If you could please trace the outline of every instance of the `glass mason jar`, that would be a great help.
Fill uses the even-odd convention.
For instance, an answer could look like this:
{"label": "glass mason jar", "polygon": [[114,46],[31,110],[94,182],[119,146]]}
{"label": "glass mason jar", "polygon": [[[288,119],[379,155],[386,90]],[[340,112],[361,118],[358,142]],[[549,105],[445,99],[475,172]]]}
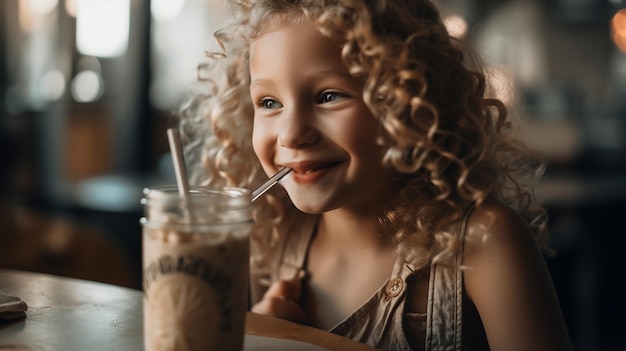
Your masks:
{"label": "glass mason jar", "polygon": [[144,307],[144,346],[146,350],[242,350],[245,330],[245,316],[247,308],[250,252],[249,239],[252,223],[252,208],[250,191],[240,188],[211,189],[202,187],[191,187],[186,197],[180,197],[177,187],[145,188],[143,200],[144,216],[141,220],[143,235],[142,239]]}

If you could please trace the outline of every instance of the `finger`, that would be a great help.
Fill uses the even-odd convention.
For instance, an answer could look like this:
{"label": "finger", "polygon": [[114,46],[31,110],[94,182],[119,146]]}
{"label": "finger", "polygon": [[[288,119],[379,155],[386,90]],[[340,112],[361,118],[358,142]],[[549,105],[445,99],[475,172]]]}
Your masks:
{"label": "finger", "polygon": [[269,297],[264,299],[252,307],[252,312],[272,316],[279,318],[288,320],[299,323],[303,323],[306,319],[306,316],[304,312],[294,301],[285,299],[278,297]]}
{"label": "finger", "polygon": [[265,297],[276,297],[296,301],[300,299],[301,293],[301,285],[300,280],[295,280],[291,281],[285,280],[279,280],[272,284],[265,294]]}

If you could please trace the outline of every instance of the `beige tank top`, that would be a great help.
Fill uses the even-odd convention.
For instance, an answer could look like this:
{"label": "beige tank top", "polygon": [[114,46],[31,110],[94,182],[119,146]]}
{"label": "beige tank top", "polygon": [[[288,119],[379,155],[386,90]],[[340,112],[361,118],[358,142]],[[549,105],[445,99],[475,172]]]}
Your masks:
{"label": "beige tank top", "polygon": [[[463,290],[462,271],[455,269],[434,264],[430,266],[427,315],[408,313],[404,311],[407,286],[410,276],[415,273],[411,265],[396,260],[390,278],[365,304],[329,331],[344,336],[382,350],[433,351],[443,350],[450,351],[462,351],[461,337],[462,333],[462,312]],[[286,240],[278,266],[277,279],[292,279],[306,274],[304,267],[308,250],[315,228],[316,221],[298,221],[287,226],[297,225],[298,230],[286,231],[293,234]],[[469,211],[458,225],[458,235],[464,235]],[[412,339],[410,341],[405,334],[405,328],[411,330]],[[461,264],[462,256],[456,257],[457,265]]]}

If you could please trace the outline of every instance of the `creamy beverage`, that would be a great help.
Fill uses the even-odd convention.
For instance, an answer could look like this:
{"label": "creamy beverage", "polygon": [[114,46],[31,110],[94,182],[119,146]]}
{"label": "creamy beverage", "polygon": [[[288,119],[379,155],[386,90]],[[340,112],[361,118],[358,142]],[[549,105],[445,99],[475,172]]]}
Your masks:
{"label": "creamy beverage", "polygon": [[[248,287],[249,259],[249,236],[251,225],[249,218],[249,197],[248,193],[221,194],[200,192],[192,196],[192,202],[180,207],[180,197],[177,202],[168,201],[168,205],[154,207],[155,202],[160,204],[165,200],[154,192],[146,196],[147,217],[142,219],[143,233],[144,344],[147,351],[172,350],[180,351],[199,350],[242,350],[243,346]],[[228,200],[220,201],[223,196],[240,196],[239,201]],[[211,214],[210,211],[221,211],[220,215]],[[241,205],[234,209],[230,205]]]}

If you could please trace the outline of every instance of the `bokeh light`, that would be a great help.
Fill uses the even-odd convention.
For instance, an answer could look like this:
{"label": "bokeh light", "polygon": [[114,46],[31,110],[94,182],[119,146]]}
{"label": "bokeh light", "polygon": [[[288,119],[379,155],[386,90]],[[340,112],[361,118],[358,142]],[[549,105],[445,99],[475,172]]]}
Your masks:
{"label": "bokeh light", "polygon": [[43,99],[49,101],[55,101],[61,98],[65,91],[65,87],[66,85],[65,78],[60,70],[51,70],[44,74],[41,79],[39,84],[40,94]]}
{"label": "bokeh light", "polygon": [[513,75],[510,68],[501,64],[492,64],[485,67],[485,74],[488,86],[488,90],[487,95],[494,97],[502,101],[506,105],[511,105],[514,100],[515,94]]}
{"label": "bokeh light", "polygon": [[130,0],[77,0],[76,9],[76,44],[78,49],[81,54],[100,57],[115,57],[120,56],[125,53],[128,45],[130,20]]}
{"label": "bokeh light", "polygon": [[167,22],[176,19],[180,13],[186,0],[152,0],[150,4],[151,10],[151,14],[155,20],[163,22]]}
{"label": "bokeh light", "polygon": [[27,3],[31,10],[36,14],[41,15],[45,15],[50,13],[56,8],[58,4],[58,0],[26,0],[25,3]]}
{"label": "bokeh light", "polygon": [[72,97],[78,102],[93,102],[97,100],[102,96],[104,89],[103,84],[103,80],[99,73],[91,70],[85,70],[78,73],[74,78],[72,82],[71,89]]}
{"label": "bokeh light", "polygon": [[612,37],[615,44],[621,51],[626,52],[626,9],[621,9],[614,15],[611,21]]}
{"label": "bokeh light", "polygon": [[65,10],[68,15],[72,17],[76,17],[76,0],[65,0]]}
{"label": "bokeh light", "polygon": [[456,15],[450,15],[443,20],[445,26],[448,31],[449,35],[455,38],[460,39],[466,36],[468,28],[467,21],[462,16]]}

